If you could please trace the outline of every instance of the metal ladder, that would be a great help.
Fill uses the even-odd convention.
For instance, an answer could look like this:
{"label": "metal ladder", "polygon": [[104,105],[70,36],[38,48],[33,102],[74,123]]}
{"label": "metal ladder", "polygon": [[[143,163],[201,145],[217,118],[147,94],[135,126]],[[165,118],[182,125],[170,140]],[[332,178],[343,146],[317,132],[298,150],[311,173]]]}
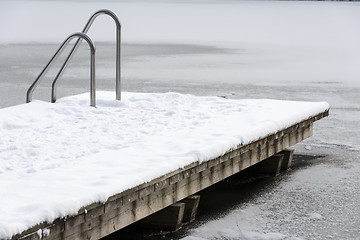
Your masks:
{"label": "metal ladder", "polygon": [[78,32],[71,35],[64,41],[45,67],[36,79],[32,84],[27,91],[26,98],[26,102],[28,103],[32,101],[32,94],[35,89],[39,84],[41,79],[46,73],[57,58],[72,39],[77,38],[79,39],[76,42],[59,71],[52,83],[52,87],[51,102],[56,102],[56,89],[58,80],[61,76],[65,70],[70,60],[75,53],[79,46],[82,40],[85,40],[88,44],[91,50],[90,55],[90,106],[96,107],[96,101],[95,78],[95,46],[93,42],[87,33],[95,19],[100,15],[104,14],[109,16],[115,21],[116,27],[116,99],[121,101],[121,65],[120,61],[121,51],[121,26],[120,22],[115,14],[111,11],[106,9],[102,9],[94,13],[90,18],[82,31],[83,32]]}

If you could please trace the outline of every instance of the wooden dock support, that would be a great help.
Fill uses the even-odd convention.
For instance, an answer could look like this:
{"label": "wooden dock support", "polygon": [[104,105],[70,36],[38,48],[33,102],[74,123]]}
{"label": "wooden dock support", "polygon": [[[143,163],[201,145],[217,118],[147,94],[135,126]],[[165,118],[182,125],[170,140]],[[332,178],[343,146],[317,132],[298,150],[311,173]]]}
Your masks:
{"label": "wooden dock support", "polygon": [[183,220],[185,207],[186,203],[175,203],[143,219],[141,222],[142,227],[154,229],[158,230],[171,231],[176,231],[181,228],[181,227]]}
{"label": "wooden dock support", "polygon": [[198,195],[193,195],[189,197],[182,200],[182,201],[180,202],[185,203],[185,207],[183,221],[185,223],[191,222],[196,219],[195,218],[200,200],[200,196]]}
{"label": "wooden dock support", "polygon": [[259,172],[272,175],[273,176],[275,176],[279,174],[281,169],[284,156],[283,154],[276,154],[258,163],[257,170]]}
{"label": "wooden dock support", "polygon": [[291,165],[293,157],[294,150],[292,149],[286,149],[282,151],[278,154],[282,154],[284,156],[281,167],[281,171],[285,171],[289,169]]}
{"label": "wooden dock support", "polygon": [[254,166],[254,170],[257,172],[268,174],[275,176],[281,172],[282,171],[287,171],[290,167],[292,162],[293,154],[294,150],[290,149],[285,149],[280,152],[260,162]]}
{"label": "wooden dock support", "polygon": [[143,228],[160,230],[169,231],[176,231],[181,228],[182,223],[192,222],[195,218],[199,203],[200,199],[200,195],[193,195],[177,203],[173,204],[168,207],[157,212],[147,217],[140,221],[140,223]]}

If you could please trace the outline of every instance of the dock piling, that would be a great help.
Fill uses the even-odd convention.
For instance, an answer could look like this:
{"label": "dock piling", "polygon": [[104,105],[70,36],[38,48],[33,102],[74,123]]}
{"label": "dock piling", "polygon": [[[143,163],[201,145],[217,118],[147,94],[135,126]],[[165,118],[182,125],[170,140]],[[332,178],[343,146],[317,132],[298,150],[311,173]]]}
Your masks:
{"label": "dock piling", "polygon": [[185,223],[191,222],[195,220],[195,218],[200,200],[200,195],[193,195],[189,197],[182,200],[182,201],[180,202],[185,203],[185,207],[183,221]]}
{"label": "dock piling", "polygon": [[183,221],[185,207],[185,203],[175,203],[147,217],[142,220],[141,221],[142,226],[146,228],[154,229],[159,230],[176,231],[180,229]]}
{"label": "dock piling", "polygon": [[258,172],[259,172],[272,175],[273,176],[275,176],[279,174],[281,169],[284,156],[283,154],[276,154],[258,163],[258,167],[257,168]]}
{"label": "dock piling", "polygon": [[292,162],[294,150],[292,149],[286,149],[282,151],[278,154],[282,154],[284,156],[281,167],[281,171],[287,171],[290,167]]}

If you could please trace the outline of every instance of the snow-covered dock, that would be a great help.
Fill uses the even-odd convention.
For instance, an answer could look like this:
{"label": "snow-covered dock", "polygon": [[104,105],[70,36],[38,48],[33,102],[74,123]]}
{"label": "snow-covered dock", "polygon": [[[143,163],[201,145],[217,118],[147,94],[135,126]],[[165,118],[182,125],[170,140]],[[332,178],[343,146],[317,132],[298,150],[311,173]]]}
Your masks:
{"label": "snow-covered dock", "polygon": [[122,102],[114,100],[114,93],[97,92],[97,108],[89,107],[89,94],[84,94],[61,99],[55,104],[37,101],[0,110],[0,239],[98,239],[168,206],[281,151],[312,135],[313,122],[328,115],[329,105],[325,102],[299,102],[268,100],[232,100],[215,97],[199,97],[174,93],[157,94],[141,93],[124,93]]}

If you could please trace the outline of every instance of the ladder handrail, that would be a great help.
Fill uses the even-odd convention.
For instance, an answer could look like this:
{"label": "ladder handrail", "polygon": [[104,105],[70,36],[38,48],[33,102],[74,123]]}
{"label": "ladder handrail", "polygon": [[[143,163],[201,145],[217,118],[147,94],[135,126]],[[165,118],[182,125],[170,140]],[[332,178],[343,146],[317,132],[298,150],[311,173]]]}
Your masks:
{"label": "ladder handrail", "polygon": [[88,44],[90,48],[91,52],[90,53],[90,105],[94,107],[96,106],[95,85],[95,48],[94,44],[90,38],[85,34],[81,32],[78,32],[71,35],[63,42],[59,48],[45,67],[33,83],[29,88],[27,92],[26,99],[27,103],[31,102],[33,92],[38,85],[41,78],[49,69],[50,67],[57,58],[72,39],[76,38],[80,39],[84,39]]}
{"label": "ladder handrail", "polygon": [[[93,14],[90,18],[82,31],[85,35],[87,33],[95,19],[100,15],[105,14],[111,17],[115,21],[116,27],[116,99],[121,101],[121,65],[120,61],[121,51],[121,25],[119,20],[115,13],[109,10],[105,9],[101,9]],[[52,86],[52,92],[51,101],[54,102],[56,101],[56,85],[58,80],[64,72],[67,65],[71,58],[75,53],[79,46],[83,38],[79,38],[76,42],[58,73],[53,81]]]}

